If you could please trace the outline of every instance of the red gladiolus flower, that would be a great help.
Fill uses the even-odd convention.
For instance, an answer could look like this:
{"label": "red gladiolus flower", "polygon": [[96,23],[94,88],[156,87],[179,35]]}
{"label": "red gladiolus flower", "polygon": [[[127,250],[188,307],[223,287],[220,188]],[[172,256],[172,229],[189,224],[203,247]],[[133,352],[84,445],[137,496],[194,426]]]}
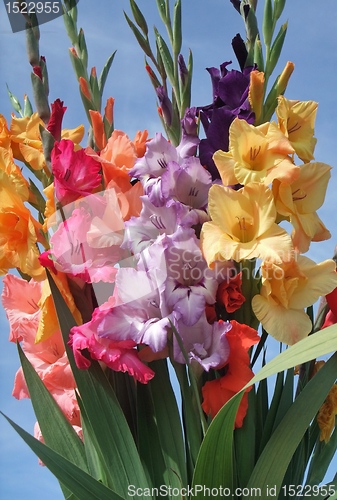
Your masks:
{"label": "red gladiolus flower", "polygon": [[63,106],[63,101],[60,101],[60,99],[56,99],[54,103],[51,104],[52,112],[50,119],[48,123],[47,129],[55,139],[57,141],[59,141],[61,137],[61,132],[62,122],[63,116],[67,108]]}
{"label": "red gladiolus flower", "polygon": [[[240,324],[233,320],[231,322],[232,328],[226,335],[230,345],[230,354],[226,364],[227,370],[226,374],[222,378],[207,382],[202,389],[203,396],[204,400],[202,406],[206,414],[210,413],[213,418],[226,402],[230,399],[245,386],[254,375],[249,367],[250,359],[248,353],[249,348],[258,342],[260,338],[255,330],[244,324]],[[247,392],[252,388],[248,388],[245,393],[241,401],[235,421],[235,427],[241,427],[248,407],[248,401]]]}
{"label": "red gladiolus flower", "polygon": [[219,286],[217,293],[216,299],[219,304],[225,306],[228,313],[232,313],[240,308],[245,299],[241,292],[242,278],[242,273],[240,273],[226,281],[222,282]]}

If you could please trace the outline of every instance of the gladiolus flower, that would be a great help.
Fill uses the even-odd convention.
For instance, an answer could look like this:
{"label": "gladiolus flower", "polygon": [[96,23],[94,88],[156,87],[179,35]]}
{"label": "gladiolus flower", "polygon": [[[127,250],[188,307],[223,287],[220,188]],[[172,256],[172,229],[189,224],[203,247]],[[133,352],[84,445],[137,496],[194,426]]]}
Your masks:
{"label": "gladiolus flower", "polygon": [[279,265],[268,262],[264,262],[261,267],[262,279],[262,286],[259,295],[253,296],[252,307],[257,318],[262,324],[266,331],[278,341],[291,345],[306,337],[312,329],[312,323],[304,309],[316,302],[320,296],[324,296],[337,286],[337,274],[335,270],[336,266],[333,260],[327,260],[319,264],[303,256],[298,256],[297,260]]}
{"label": "gladiolus flower", "polygon": [[299,168],[291,160],[288,155],[293,154],[294,150],[288,139],[278,128],[275,122],[265,124],[255,127],[249,124],[245,120],[235,119],[230,127],[230,139],[229,152],[218,151],[214,154],[213,159],[220,173],[223,185],[234,185],[238,183],[245,185],[252,182],[259,182],[269,185],[274,179],[278,179],[287,184],[293,182],[299,175]]}
{"label": "gladiolus flower", "polygon": [[261,258],[280,263],[284,260],[291,260],[293,255],[291,240],[287,232],[275,223],[276,215],[276,210],[270,189],[263,184],[253,183],[237,191],[218,185],[213,185],[209,192],[209,204],[208,208],[212,221],[203,223],[201,234],[201,248],[204,256],[209,266],[214,269],[215,261],[229,260],[233,259],[238,262],[244,259]]}
{"label": "gladiolus flower", "polygon": [[[232,328],[226,333],[226,337],[229,343],[230,349],[230,353],[227,361],[224,366],[227,370],[224,376],[215,380],[206,382],[202,389],[202,392],[204,400],[202,404],[203,409],[207,415],[211,413],[212,419],[226,402],[244,387],[254,375],[249,367],[250,359],[248,353],[249,348],[253,345],[259,342],[260,338],[255,330],[246,325],[240,324],[235,321],[231,321]],[[247,392],[252,388],[248,388],[245,393],[241,401],[235,421],[235,427],[241,427],[248,407]]]}
{"label": "gladiolus flower", "polygon": [[47,130],[49,131],[56,141],[60,141],[61,137],[61,129],[63,116],[67,108],[63,106],[63,101],[60,101],[60,99],[56,99],[54,103],[51,104],[52,111],[50,119],[48,123]]}
{"label": "gladiolus flower", "polygon": [[284,216],[289,217],[294,229],[292,233],[292,238],[295,249],[298,253],[303,253],[307,252],[311,241],[321,241],[329,239],[331,235],[318,216],[316,212],[323,204],[328,182],[330,178],[330,173],[331,167],[323,163],[314,162],[312,163],[301,165],[299,178],[290,185],[275,181],[272,188],[277,211]]}
{"label": "gladiolus flower", "polygon": [[217,293],[216,300],[220,305],[224,305],[228,313],[232,313],[239,309],[245,300],[245,298],[242,294],[241,290],[242,280],[242,273],[239,273],[225,281],[224,281],[219,285]]}
{"label": "gladiolus flower", "polygon": [[313,101],[306,101],[302,102],[289,100],[282,96],[278,96],[279,103],[276,112],[278,119],[278,124],[281,131],[287,136],[299,158],[305,163],[309,162],[314,159],[313,154],[317,139],[313,137],[314,133],[314,127],[317,108],[318,104]]}

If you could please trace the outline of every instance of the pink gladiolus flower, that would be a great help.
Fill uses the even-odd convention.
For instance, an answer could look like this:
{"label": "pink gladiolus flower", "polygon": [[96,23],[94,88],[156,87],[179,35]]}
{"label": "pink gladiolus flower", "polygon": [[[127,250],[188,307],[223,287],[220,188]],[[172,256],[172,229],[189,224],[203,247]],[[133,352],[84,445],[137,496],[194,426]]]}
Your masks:
{"label": "pink gladiolus flower", "polygon": [[101,176],[99,173],[101,167],[100,163],[96,161],[91,157],[86,154],[85,150],[74,151],[74,145],[72,141],[64,139],[59,142],[56,142],[51,154],[52,166],[54,177],[55,194],[57,199],[62,205],[68,204],[82,196],[86,196],[92,193],[92,191],[100,185],[101,181]]}

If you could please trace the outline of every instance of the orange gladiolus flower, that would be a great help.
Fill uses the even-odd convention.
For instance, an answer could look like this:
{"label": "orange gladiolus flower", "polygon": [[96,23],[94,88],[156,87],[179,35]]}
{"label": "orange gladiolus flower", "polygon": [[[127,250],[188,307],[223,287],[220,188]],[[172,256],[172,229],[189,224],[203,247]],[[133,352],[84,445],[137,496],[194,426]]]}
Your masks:
{"label": "orange gladiolus flower", "polygon": [[[206,414],[211,414],[212,419],[226,402],[230,399],[244,387],[254,375],[249,367],[250,359],[248,353],[249,348],[253,345],[259,342],[260,338],[255,330],[244,324],[240,324],[233,320],[231,321],[232,329],[225,334],[230,346],[230,354],[225,366],[226,374],[222,377],[212,381],[207,382],[202,389],[203,399],[202,407]],[[241,401],[235,421],[235,427],[241,427],[248,407],[248,403],[247,392],[252,388],[248,388],[245,393]]]}

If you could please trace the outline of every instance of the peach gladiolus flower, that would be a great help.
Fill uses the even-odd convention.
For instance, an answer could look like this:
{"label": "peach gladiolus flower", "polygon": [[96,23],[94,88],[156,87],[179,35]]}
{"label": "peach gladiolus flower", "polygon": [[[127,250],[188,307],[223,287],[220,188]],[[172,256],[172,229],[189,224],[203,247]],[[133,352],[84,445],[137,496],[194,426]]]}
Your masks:
{"label": "peach gladiolus flower", "polygon": [[303,256],[298,256],[297,260],[279,265],[271,262],[263,262],[261,267],[262,279],[262,286],[259,294],[254,296],[252,300],[252,308],[257,318],[262,324],[266,331],[277,340],[288,345],[292,345],[304,338],[309,334],[312,328],[311,320],[305,312],[305,308],[315,303],[319,298],[331,292],[337,285],[337,279],[336,266],[333,260],[327,260],[318,264]]}
{"label": "peach gladiolus flower", "polygon": [[330,238],[330,233],[318,216],[316,212],[322,205],[324,201],[328,182],[330,178],[330,173],[331,167],[325,163],[313,162],[315,163],[304,164],[300,166],[300,177],[289,186],[276,180],[272,186],[276,207],[278,212],[284,216],[289,217],[294,229],[292,233],[292,238],[295,249],[298,253],[303,253],[307,252],[311,241],[323,241]]}
{"label": "peach gladiolus flower", "polygon": [[209,267],[214,268],[216,261],[220,261],[233,259],[238,262],[244,259],[260,258],[280,263],[284,260],[291,260],[293,256],[293,249],[290,237],[285,230],[279,227],[275,222],[277,212],[273,200],[271,191],[267,186],[257,183],[253,183],[237,191],[218,185],[214,185],[210,188],[208,209],[212,220],[203,224],[201,232],[201,249]]}
{"label": "peach gladiolus flower", "polygon": [[229,147],[229,152],[218,151],[213,155],[213,159],[219,171],[224,186],[240,183],[246,185],[253,182],[260,182],[268,185],[275,179],[279,179],[288,184],[294,181],[299,176],[299,169],[292,161],[289,156],[294,153],[294,149],[284,134],[280,131],[275,122],[270,123],[266,123],[257,127],[249,124],[244,120],[237,118],[232,122],[229,131],[230,140]]}
{"label": "peach gladiolus flower", "polygon": [[307,101],[301,102],[287,99],[283,96],[279,96],[278,99],[279,104],[276,110],[279,128],[288,138],[296,153],[301,160],[305,163],[309,162],[314,159],[313,153],[316,145],[317,139],[313,137],[314,133],[314,127],[317,108],[318,104],[313,101]]}
{"label": "peach gladiolus flower", "polygon": [[[34,170],[39,170],[46,167],[45,159],[39,129],[39,125],[45,126],[43,122],[35,111],[31,117],[18,118],[13,116],[12,118],[10,131],[11,133],[11,145],[14,157],[18,160],[28,162]],[[61,133],[61,139],[70,139],[76,146],[80,143],[84,135],[84,126],[82,125],[72,130],[63,129]]]}
{"label": "peach gladiolus flower", "polygon": [[36,279],[40,280],[45,278],[45,272],[38,259],[39,253],[36,243],[38,242],[45,243],[44,239],[39,231],[43,226],[33,218],[29,210],[24,204],[17,189],[17,183],[0,168],[0,275],[6,274],[10,268],[18,268],[23,272]]}
{"label": "peach gladiolus flower", "polygon": [[9,149],[11,144],[11,135],[7,125],[7,122],[5,118],[1,113],[0,115],[0,147],[2,148]]}
{"label": "peach gladiolus flower", "polygon": [[[11,324],[10,342],[22,341],[22,347],[27,357],[69,421],[74,425],[80,425],[80,414],[74,390],[76,386],[65,351],[61,333],[59,329],[49,339],[38,344],[34,342],[41,313],[38,304],[41,294],[42,285],[32,280],[28,282],[13,275],[8,275],[3,279],[4,288],[2,295],[2,303]],[[21,367],[15,377],[13,396],[18,399],[29,398],[29,394]]]}

